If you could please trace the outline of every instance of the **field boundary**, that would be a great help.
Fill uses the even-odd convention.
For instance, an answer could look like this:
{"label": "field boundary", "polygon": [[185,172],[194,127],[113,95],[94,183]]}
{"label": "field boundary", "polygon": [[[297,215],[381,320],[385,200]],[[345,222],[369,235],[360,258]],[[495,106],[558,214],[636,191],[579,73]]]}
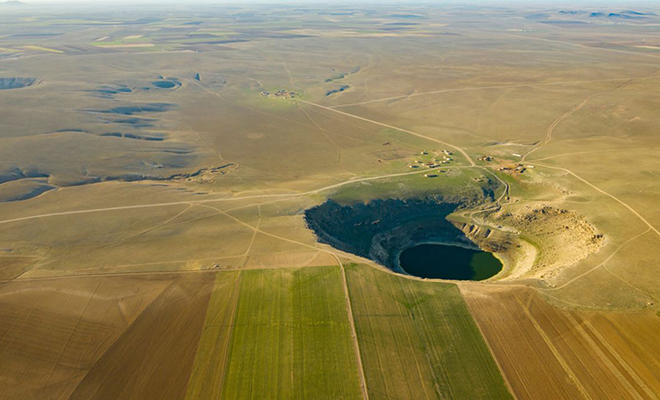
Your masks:
{"label": "field boundary", "polygon": [[361,355],[354,318],[348,285],[344,265],[336,254],[332,253],[333,256],[339,264],[342,278],[342,284],[346,302],[348,318],[351,328],[352,339],[356,355],[356,361],[361,382],[361,388],[364,400],[369,400],[369,398],[364,370]]}

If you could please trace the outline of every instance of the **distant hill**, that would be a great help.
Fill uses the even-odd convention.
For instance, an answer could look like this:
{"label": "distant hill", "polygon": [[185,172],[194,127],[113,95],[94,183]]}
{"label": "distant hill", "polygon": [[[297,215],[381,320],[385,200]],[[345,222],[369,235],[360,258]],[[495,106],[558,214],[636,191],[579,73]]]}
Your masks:
{"label": "distant hill", "polygon": [[[583,17],[606,19],[644,19],[656,16],[656,14],[652,12],[642,12],[630,10],[618,11],[619,12],[599,11],[573,10],[560,10],[556,13],[563,17],[575,17],[579,19]],[[527,19],[535,19],[533,20],[547,19],[551,18],[551,15],[547,13],[542,13],[538,14],[532,14],[525,17]],[[567,21],[563,19],[564,23],[572,23],[571,21]],[[550,21],[553,23],[557,23],[559,21]]]}
{"label": "distant hill", "polygon": [[18,0],[7,0],[9,1],[0,2],[0,6],[17,7],[26,5],[27,4],[23,2]]}

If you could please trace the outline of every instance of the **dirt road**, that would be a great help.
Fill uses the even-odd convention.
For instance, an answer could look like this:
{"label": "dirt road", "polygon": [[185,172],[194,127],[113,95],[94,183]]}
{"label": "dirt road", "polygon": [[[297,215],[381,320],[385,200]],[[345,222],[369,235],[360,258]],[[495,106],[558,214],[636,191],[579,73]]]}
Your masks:
{"label": "dirt road", "polygon": [[455,145],[442,141],[438,139],[417,133],[412,131],[376,121],[345,112],[332,108],[302,100],[297,100],[301,103],[313,106],[346,116],[364,121],[388,128],[396,130],[440,144],[452,148],[461,153],[471,166],[475,166],[476,165],[472,159],[465,150]]}
{"label": "dirt road", "polygon": [[[439,168],[430,168],[418,171],[402,173],[397,173],[368,177],[353,179],[305,192],[299,193],[270,194],[234,197],[227,197],[211,199],[144,204],[81,210],[77,210],[48,213],[10,219],[0,221],[0,225],[4,224],[48,217],[72,215],[121,210],[180,205],[200,204],[255,199],[274,198],[291,199],[319,193],[325,191],[356,183],[382,179],[427,173]],[[455,166],[454,168],[467,168],[460,166]]]}

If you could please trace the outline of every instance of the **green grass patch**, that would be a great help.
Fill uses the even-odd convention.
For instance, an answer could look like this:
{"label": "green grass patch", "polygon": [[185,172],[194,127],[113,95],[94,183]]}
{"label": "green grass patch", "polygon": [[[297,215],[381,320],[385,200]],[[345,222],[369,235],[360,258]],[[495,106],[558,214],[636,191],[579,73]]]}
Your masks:
{"label": "green grass patch", "polygon": [[[420,150],[425,150],[430,153],[427,155],[419,155],[415,158],[427,162],[434,158],[442,158],[445,154],[440,153],[443,150],[448,150],[454,154],[450,156],[455,160],[449,165],[464,165],[468,164],[463,155],[457,150],[448,145],[444,145],[428,139],[410,134],[397,129],[386,128],[379,131],[380,133],[391,140],[408,145]],[[414,127],[409,129],[401,127],[408,130],[414,131]],[[422,134],[425,132],[416,132]],[[427,134],[426,136],[433,137]]]}
{"label": "green grass patch", "polygon": [[346,269],[358,337],[370,398],[425,399],[511,399],[499,370],[488,349],[457,287],[451,284],[413,280],[361,265],[348,265]]}
{"label": "green grass patch", "polygon": [[[258,109],[263,111],[276,112],[285,112],[293,110],[296,108],[295,100],[286,98],[268,97],[263,96],[252,88],[244,87],[233,92],[232,101],[235,101],[237,104]],[[268,88],[267,91],[273,93],[279,89]]]}
{"label": "green grass patch", "polygon": [[117,46],[137,44],[151,44],[149,37],[136,37],[132,38],[130,37],[118,38],[115,40],[107,41],[95,41],[90,43],[91,45],[100,47],[109,46]]}
{"label": "green grass patch", "polygon": [[[335,192],[327,195],[332,199],[343,204],[358,201],[368,201],[374,199],[404,199],[435,196],[458,196],[466,198],[481,198],[484,189],[494,189],[498,194],[502,191],[492,177],[493,182],[490,186],[487,181],[477,183],[474,179],[480,177],[485,174],[482,170],[470,168],[441,168],[444,172],[429,170],[424,167],[417,173],[397,177],[385,178],[371,181],[361,182],[343,186]],[[386,172],[402,173],[417,172],[406,167],[396,171],[388,171]],[[423,176],[427,174],[433,174],[438,176],[430,178]]]}
{"label": "green grass patch", "polygon": [[187,33],[187,35],[193,36],[202,35],[211,35],[220,37],[227,36],[236,36],[241,34],[237,32],[229,30],[198,30],[200,31],[196,31]]}

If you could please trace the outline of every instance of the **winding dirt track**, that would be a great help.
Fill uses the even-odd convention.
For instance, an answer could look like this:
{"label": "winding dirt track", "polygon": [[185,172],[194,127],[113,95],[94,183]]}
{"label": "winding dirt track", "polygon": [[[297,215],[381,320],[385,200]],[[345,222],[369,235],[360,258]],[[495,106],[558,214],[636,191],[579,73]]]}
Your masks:
{"label": "winding dirt track", "polygon": [[552,86],[557,85],[565,85],[585,83],[598,82],[626,81],[631,78],[616,78],[614,79],[606,79],[588,80],[574,81],[556,82],[532,84],[523,84],[501,85],[486,86],[468,87],[438,90],[434,91],[415,93],[404,95],[400,95],[377,99],[361,102],[345,104],[329,107],[332,109],[369,104],[380,102],[405,99],[420,96],[457,92],[476,91],[481,90],[514,88]]}
{"label": "winding dirt track", "polygon": [[405,129],[394,126],[369,119],[352,114],[341,111],[336,109],[302,100],[297,100],[301,103],[313,106],[353,118],[368,122],[388,128],[396,130],[440,144],[450,147],[460,152],[472,167],[476,165],[472,159],[467,153],[466,151],[459,147],[443,141]]}
{"label": "winding dirt track", "polygon": [[[254,199],[275,198],[291,199],[314,194],[352,184],[361,182],[426,173],[441,168],[430,168],[418,171],[402,173],[396,173],[369,177],[353,179],[305,192],[297,193],[268,194],[234,197],[227,197],[211,199],[182,201],[173,202],[144,204],[81,210],[77,210],[49,213],[9,219],[0,221],[0,225],[4,224],[48,217],[72,215],[121,210],[171,206],[178,205],[203,204],[208,203],[223,202]],[[466,167],[456,166],[454,168],[464,168]]]}
{"label": "winding dirt track", "polygon": [[568,111],[553,121],[553,123],[547,128],[545,137],[541,144],[535,147],[529,151],[522,157],[522,161],[525,161],[528,156],[534,152],[542,148],[548,144],[552,139],[552,134],[557,125],[567,118],[571,115],[580,110],[587,102],[591,98],[597,95],[599,93],[595,93],[587,97]]}
{"label": "winding dirt track", "polygon": [[655,233],[660,237],[660,231],[641,215],[630,206],[626,203],[617,197],[599,188],[593,184],[569,170],[564,168],[559,167],[555,167],[537,163],[530,163],[530,164],[550,169],[562,171],[567,173],[595,190],[600,193],[614,200],[623,206],[627,209],[637,217],[645,224]]}

